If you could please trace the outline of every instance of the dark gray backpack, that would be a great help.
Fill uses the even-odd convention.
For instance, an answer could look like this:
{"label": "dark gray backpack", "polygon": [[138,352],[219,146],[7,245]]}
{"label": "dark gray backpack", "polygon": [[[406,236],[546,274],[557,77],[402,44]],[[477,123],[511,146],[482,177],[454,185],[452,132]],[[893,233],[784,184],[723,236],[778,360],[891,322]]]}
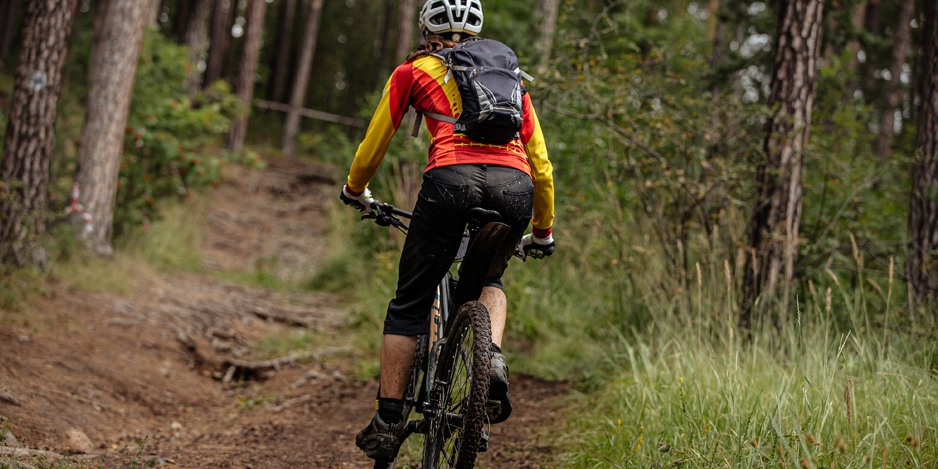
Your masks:
{"label": "dark gray backpack", "polygon": [[455,78],[462,100],[462,113],[458,119],[435,113],[418,110],[418,118],[414,130],[415,137],[419,131],[420,113],[437,120],[454,124],[454,131],[464,134],[474,141],[489,144],[505,144],[517,138],[523,124],[523,96],[527,93],[521,79],[533,80],[530,76],[520,70],[516,55],[509,47],[497,41],[475,37],[462,42],[451,49],[444,49],[432,55],[441,59],[448,70],[444,83]]}

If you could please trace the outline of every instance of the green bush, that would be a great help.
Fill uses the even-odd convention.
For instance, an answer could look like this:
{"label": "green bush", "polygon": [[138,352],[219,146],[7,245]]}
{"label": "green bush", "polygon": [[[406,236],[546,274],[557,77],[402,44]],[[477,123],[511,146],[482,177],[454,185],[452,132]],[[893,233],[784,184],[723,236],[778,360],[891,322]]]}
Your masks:
{"label": "green bush", "polygon": [[216,82],[211,88],[199,93],[194,102],[189,102],[186,79],[190,68],[187,49],[174,44],[167,38],[157,33],[148,33],[141,54],[131,108],[125,132],[124,152],[121,161],[114,223],[116,236],[129,231],[131,227],[145,224],[156,216],[156,206],[161,199],[189,196],[191,187],[219,185],[225,167],[231,160],[231,156],[212,150],[222,136],[228,131],[231,121],[240,111],[240,104],[224,82]]}

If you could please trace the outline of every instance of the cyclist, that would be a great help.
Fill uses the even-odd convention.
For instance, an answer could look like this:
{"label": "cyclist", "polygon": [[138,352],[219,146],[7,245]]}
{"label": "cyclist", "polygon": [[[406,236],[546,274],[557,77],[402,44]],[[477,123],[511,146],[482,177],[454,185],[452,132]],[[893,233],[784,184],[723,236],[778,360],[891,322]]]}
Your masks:
{"label": "cyclist", "polygon": [[[357,435],[356,444],[372,459],[391,461],[396,458],[407,417],[402,415],[404,394],[418,335],[426,333],[436,287],[452,264],[459,247],[469,210],[475,206],[498,211],[511,229],[492,267],[480,300],[491,316],[493,357],[490,372],[490,399],[501,401],[503,410],[492,418],[492,424],[506,420],[511,411],[507,367],[501,349],[507,305],[500,278],[518,243],[549,257],[555,249],[551,231],[553,216],[553,178],[543,135],[529,96],[523,95],[523,127],[516,139],[504,145],[480,144],[453,130],[455,125],[428,117],[425,123],[432,136],[429,159],[401,257],[396,297],[389,302],[381,350],[380,386],[376,414],[368,426]],[[431,54],[479,34],[484,20],[480,0],[428,0],[421,10],[419,25],[426,40],[393,72],[353,162],[340,199],[367,214],[372,200],[366,187],[382,161],[390,141],[411,106],[422,111],[456,117],[463,105],[455,80],[447,79],[447,68]],[[533,214],[533,233],[523,236]]]}

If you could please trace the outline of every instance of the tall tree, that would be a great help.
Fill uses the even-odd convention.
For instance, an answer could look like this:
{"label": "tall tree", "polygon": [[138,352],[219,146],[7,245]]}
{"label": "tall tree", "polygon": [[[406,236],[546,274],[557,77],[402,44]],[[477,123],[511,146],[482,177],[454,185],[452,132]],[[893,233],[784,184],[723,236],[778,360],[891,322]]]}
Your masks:
{"label": "tall tree", "polygon": [[46,221],[47,188],[54,147],[54,131],[57,113],[57,105],[63,80],[62,73],[78,0],[32,0],[27,6],[19,61],[15,74],[15,82],[0,171],[0,263],[12,257],[19,266],[31,262],[45,264],[45,253],[36,238],[44,232]]}
{"label": "tall tree", "polygon": [[200,75],[198,64],[201,59],[207,40],[207,22],[211,13],[212,7],[212,0],[195,0],[194,10],[188,22],[185,42],[189,49],[189,57],[190,67],[188,77],[188,96],[191,102],[195,99],[197,93],[200,88]]}
{"label": "tall tree", "polygon": [[805,162],[803,153],[807,144],[818,76],[816,66],[821,44],[823,0],[782,0],[780,6],[769,108],[774,109],[766,122],[763,146],[765,159],[757,168],[758,191],[749,227],[749,247],[752,254],[747,260],[740,324],[745,330],[751,326],[751,314],[761,294],[764,303],[776,296],[781,281],[783,289],[783,304],[787,307],[798,251],[798,239],[802,207],[803,174]]}
{"label": "tall tree", "polygon": [[408,54],[413,50],[412,46],[414,39],[414,24],[416,20],[415,0],[400,0],[399,6],[397,36],[395,44],[395,65],[402,63]]}
{"label": "tall tree", "polygon": [[203,82],[203,86],[207,86],[221,78],[225,60],[231,43],[231,31],[234,13],[236,9],[235,0],[215,0],[211,26],[209,50]]}
{"label": "tall tree", "polygon": [[[193,15],[196,7],[194,0],[179,0],[176,5],[177,10],[173,27],[173,33],[178,44],[187,44],[188,40],[188,35],[190,27],[190,19]],[[212,8],[212,2],[208,8]]]}
{"label": "tall tree", "polygon": [[162,5],[162,0],[149,0],[149,3],[147,15],[147,24],[150,26],[158,27],[160,23],[160,17]]}
{"label": "tall tree", "polygon": [[394,0],[385,0],[384,5],[383,12],[379,22],[379,30],[378,39],[376,42],[376,55],[378,59],[378,65],[376,70],[380,72],[386,69],[389,59],[388,48],[392,26]]}
{"label": "tall tree", "polygon": [[537,47],[540,56],[537,70],[540,75],[546,73],[550,59],[559,7],[559,0],[541,0],[540,7],[541,20],[540,29],[540,34]]}
{"label": "tall tree", "polygon": [[289,72],[289,60],[291,56],[291,46],[293,34],[294,17],[296,12],[296,0],[283,0],[278,15],[278,28],[272,70],[270,96],[271,101],[282,102],[285,100],[287,79]]}
{"label": "tall tree", "polygon": [[291,156],[295,154],[295,145],[300,123],[300,111],[305,100],[316,47],[324,0],[313,0],[308,16],[301,47],[300,58],[293,84],[290,100],[290,110],[287,115],[282,144],[283,153]]}
{"label": "tall tree", "polygon": [[911,243],[907,266],[907,275],[913,292],[919,298],[934,302],[938,288],[938,259],[932,254],[938,251],[938,183],[938,6],[932,1],[924,1],[924,22],[922,32],[921,80],[920,103],[917,142],[920,157],[915,160],[912,175],[913,183],[910,208],[909,229]]}
{"label": "tall tree", "polygon": [[9,53],[15,41],[17,32],[16,21],[19,16],[19,11],[23,0],[7,0],[4,2],[0,3],[0,26],[3,26],[0,30],[0,58],[6,57]]}
{"label": "tall tree", "polygon": [[914,10],[914,0],[901,0],[899,16],[893,37],[890,62],[890,75],[886,85],[885,103],[880,119],[880,130],[877,142],[877,154],[882,158],[888,158],[891,152],[891,143],[895,122],[895,112],[901,102],[902,95],[901,91],[900,78],[910,40],[910,24]]}
{"label": "tall tree", "polygon": [[227,138],[227,149],[233,153],[240,152],[245,138],[253,94],[265,14],[267,4],[266,0],[249,0],[246,16],[245,32],[235,91],[238,98],[243,104],[245,112],[243,116],[233,122]]}
{"label": "tall tree", "polygon": [[102,41],[93,53],[92,61],[98,67],[91,71],[91,87],[89,93],[86,118],[79,150],[76,181],[79,185],[81,193],[80,201],[92,216],[92,231],[83,235],[90,243],[93,250],[101,256],[112,256],[112,224],[120,159],[123,148],[124,131],[127,120],[145,24],[148,2],[137,0],[110,0],[102,34]]}

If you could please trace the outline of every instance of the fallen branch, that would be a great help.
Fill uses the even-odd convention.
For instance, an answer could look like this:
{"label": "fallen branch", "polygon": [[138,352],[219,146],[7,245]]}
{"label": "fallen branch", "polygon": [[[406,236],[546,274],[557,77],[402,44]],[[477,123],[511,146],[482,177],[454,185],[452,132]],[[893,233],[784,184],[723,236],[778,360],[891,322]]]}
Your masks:
{"label": "fallen branch", "polygon": [[248,309],[250,312],[259,318],[265,320],[282,323],[292,326],[310,328],[316,324],[317,320],[313,318],[304,318],[272,312],[259,306],[255,306]]}
{"label": "fallen branch", "polygon": [[305,395],[295,398],[289,399],[279,406],[273,409],[273,413],[278,413],[284,410],[294,407],[312,400],[312,396],[309,394],[303,394]]}
{"label": "fallen branch", "polygon": [[6,402],[15,406],[22,406],[22,401],[15,396],[9,393],[5,392],[0,392],[0,401]]}
{"label": "fallen branch", "polygon": [[230,381],[236,374],[246,380],[255,377],[266,378],[271,372],[275,374],[281,370],[283,366],[295,366],[297,361],[305,359],[318,359],[324,356],[337,354],[348,350],[343,348],[341,349],[329,349],[317,351],[295,353],[288,356],[274,359],[253,362],[242,360],[229,360],[225,361],[224,366],[228,369],[225,375],[226,382]]}

